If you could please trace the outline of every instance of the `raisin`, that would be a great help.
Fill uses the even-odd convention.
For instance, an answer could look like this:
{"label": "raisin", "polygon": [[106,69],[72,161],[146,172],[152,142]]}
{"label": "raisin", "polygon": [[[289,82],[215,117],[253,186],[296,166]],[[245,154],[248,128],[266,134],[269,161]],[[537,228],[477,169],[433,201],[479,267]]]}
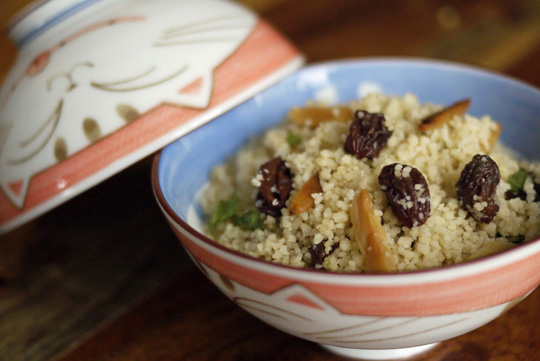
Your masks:
{"label": "raisin", "polygon": [[[511,199],[518,198],[524,201],[528,200],[527,199],[527,194],[523,189],[523,188],[516,189],[511,188],[505,192],[505,200],[509,200]],[[540,183],[533,181],[533,189],[535,193],[535,197],[532,202],[540,202]]]}
{"label": "raisin", "polygon": [[[525,190],[521,189],[517,191],[508,190],[505,194],[505,199],[508,200],[515,198],[518,198],[525,201],[527,200],[527,194],[523,191]],[[540,202],[540,183],[533,182],[533,188],[535,192],[535,197],[533,201],[536,202]]]}
{"label": "raisin", "polygon": [[509,236],[503,236],[501,233],[497,232],[495,237],[496,239],[498,238],[505,237],[507,241],[515,244],[519,244],[524,242],[525,240],[525,236],[523,235],[512,236],[508,235]]}
{"label": "raisin", "polygon": [[326,239],[317,244],[312,246],[313,247],[309,249],[309,252],[311,256],[311,266],[314,267],[321,266],[325,258],[333,252],[337,247],[337,245],[334,245],[331,250],[330,253],[326,253],[325,248],[325,244],[327,240]]}
{"label": "raisin", "polygon": [[500,180],[500,174],[498,166],[489,156],[477,154],[473,158],[464,168],[456,185],[457,194],[462,208],[468,212],[470,216],[478,222],[483,223],[490,223],[499,211],[498,199],[496,197],[496,190]]}
{"label": "raisin", "polygon": [[258,173],[263,176],[260,185],[256,203],[258,208],[261,212],[274,217],[278,217],[281,216],[281,209],[285,207],[285,203],[289,197],[292,190],[292,175],[290,170],[279,156],[261,165]]}
{"label": "raisin", "polygon": [[508,200],[516,198],[518,198],[522,200],[526,200],[527,196],[527,194],[521,189],[520,189],[516,191],[509,190],[505,192],[505,199]]}
{"label": "raisin", "polygon": [[507,238],[509,242],[516,244],[520,244],[524,242],[525,240],[525,236],[523,235],[519,235],[515,236],[508,236]]}
{"label": "raisin", "polygon": [[427,182],[421,172],[411,166],[398,163],[384,166],[378,178],[381,188],[385,193],[392,210],[397,219],[405,226],[410,228],[416,226],[420,226],[424,224],[430,215],[431,210],[430,201],[430,194]]}
{"label": "raisin", "polygon": [[367,158],[372,159],[378,156],[392,134],[392,132],[386,128],[384,115],[380,113],[371,113],[361,110],[354,112],[354,118],[344,145],[344,148],[347,153],[355,155],[359,159]]}

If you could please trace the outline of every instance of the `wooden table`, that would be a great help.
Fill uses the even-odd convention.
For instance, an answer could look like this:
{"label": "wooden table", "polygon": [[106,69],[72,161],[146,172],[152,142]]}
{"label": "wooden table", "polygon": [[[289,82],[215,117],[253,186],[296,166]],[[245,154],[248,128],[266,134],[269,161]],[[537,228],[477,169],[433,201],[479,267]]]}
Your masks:
{"label": "wooden table", "polygon": [[[255,319],[228,300],[198,271],[178,244],[165,222],[153,198],[149,179],[150,157],[16,231],[0,239],[0,316],[0,361],[173,360],[340,360],[316,345],[280,332]],[[285,34],[305,53],[309,62],[354,57],[400,55],[454,60],[485,67],[515,76],[538,86],[540,79],[540,2],[531,0],[469,1],[410,0],[406,1],[264,0],[243,0]],[[443,343],[417,360],[451,361],[488,360],[493,361],[540,360],[540,289],[508,313],[480,329]],[[15,48],[4,37],[0,37],[0,77],[5,75],[14,56]],[[0,21],[4,21],[29,0],[1,0],[0,5]]]}

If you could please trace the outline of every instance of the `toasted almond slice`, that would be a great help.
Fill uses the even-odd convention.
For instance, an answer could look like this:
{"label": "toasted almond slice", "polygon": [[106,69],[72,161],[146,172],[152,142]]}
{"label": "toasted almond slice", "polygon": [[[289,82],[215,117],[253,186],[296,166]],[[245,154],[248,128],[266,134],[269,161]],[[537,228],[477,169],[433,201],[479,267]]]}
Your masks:
{"label": "toasted almond slice", "polygon": [[461,116],[466,113],[470,105],[470,99],[464,99],[449,106],[423,119],[419,125],[419,131],[425,132],[434,129],[443,125],[450,121],[453,117],[457,115]]}
{"label": "toasted almond slice", "polygon": [[289,213],[292,215],[297,215],[302,213],[313,207],[315,203],[312,197],[312,193],[318,193],[322,192],[322,190],[319,179],[318,174],[315,174],[302,186],[296,195],[295,195],[289,208]]}
{"label": "toasted almond slice", "polygon": [[350,213],[354,234],[360,248],[366,256],[366,272],[391,272],[395,271],[395,266],[391,250],[387,243],[387,238],[381,223],[380,218],[374,214],[372,199],[368,191],[362,189],[358,195],[354,198]]}
{"label": "toasted almond slice", "polygon": [[502,127],[500,123],[496,123],[496,128],[492,130],[490,136],[488,140],[488,145],[487,147],[483,145],[481,146],[482,150],[486,153],[490,153],[499,136],[501,132]]}
{"label": "toasted almond slice", "polygon": [[494,241],[485,244],[467,258],[467,260],[472,260],[488,256],[497,253],[501,252],[508,249],[516,247],[516,244],[504,241]]}
{"label": "toasted almond slice", "polygon": [[308,125],[314,128],[324,122],[337,121],[342,122],[346,122],[352,119],[353,111],[349,106],[339,105],[338,106],[328,107],[317,106],[299,107],[295,107],[291,108],[288,114],[288,118],[298,125]]}

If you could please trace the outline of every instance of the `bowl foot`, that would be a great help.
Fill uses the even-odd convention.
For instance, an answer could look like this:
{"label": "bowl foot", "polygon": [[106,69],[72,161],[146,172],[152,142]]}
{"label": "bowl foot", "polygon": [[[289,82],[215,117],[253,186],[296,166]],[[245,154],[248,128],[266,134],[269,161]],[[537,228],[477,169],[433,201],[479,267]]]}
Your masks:
{"label": "bowl foot", "polygon": [[338,355],[361,360],[397,360],[409,358],[425,352],[437,345],[438,343],[431,344],[407,348],[395,349],[372,350],[364,349],[354,349],[321,344],[321,346],[329,351]]}

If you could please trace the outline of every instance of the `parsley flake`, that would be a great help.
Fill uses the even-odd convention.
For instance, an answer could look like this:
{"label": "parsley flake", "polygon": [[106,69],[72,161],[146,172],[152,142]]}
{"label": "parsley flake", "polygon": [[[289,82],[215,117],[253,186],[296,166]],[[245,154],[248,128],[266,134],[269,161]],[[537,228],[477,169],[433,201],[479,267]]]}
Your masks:
{"label": "parsley flake", "polygon": [[302,140],[299,136],[290,131],[288,131],[287,137],[287,141],[290,146],[293,147],[299,144]]}
{"label": "parsley flake", "polygon": [[527,177],[532,173],[522,168],[520,168],[520,169],[509,177],[508,182],[511,188],[510,189],[512,192],[516,192],[522,190]]}

